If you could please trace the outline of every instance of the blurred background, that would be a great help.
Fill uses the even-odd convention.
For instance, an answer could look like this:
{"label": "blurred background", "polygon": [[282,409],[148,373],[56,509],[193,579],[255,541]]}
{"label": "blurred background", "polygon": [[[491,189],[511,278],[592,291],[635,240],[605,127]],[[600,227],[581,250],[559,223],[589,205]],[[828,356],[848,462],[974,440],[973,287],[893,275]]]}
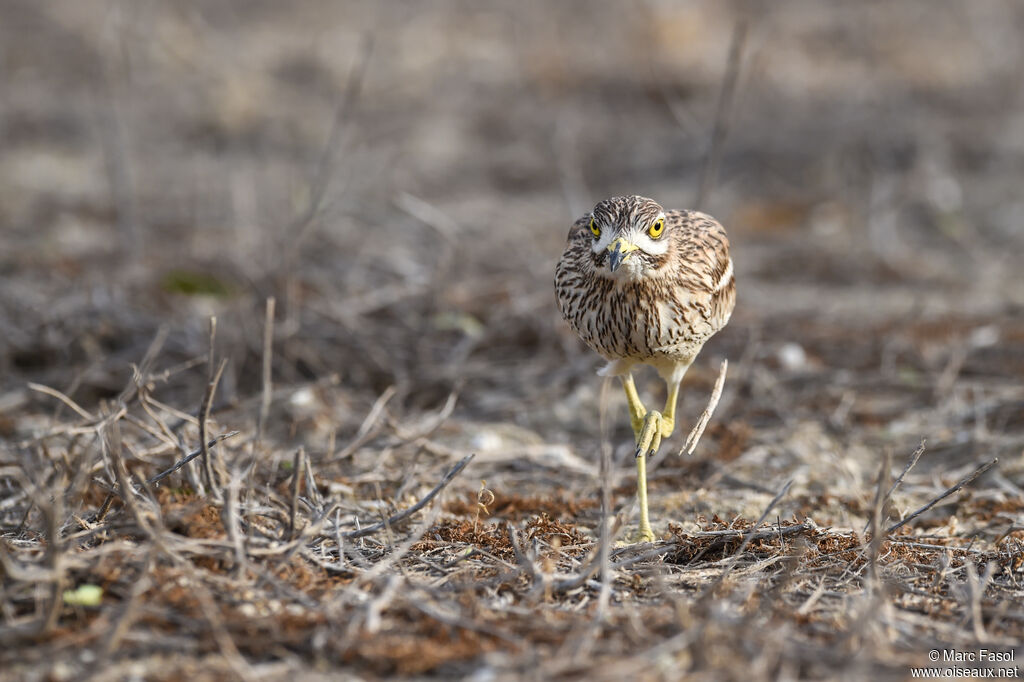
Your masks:
{"label": "blurred background", "polygon": [[[544,468],[530,480],[542,487],[559,466],[593,467],[598,449],[598,362],[558,317],[551,278],[571,221],[607,195],[640,192],[670,207],[694,207],[707,168],[716,118],[725,133],[716,174],[700,206],[721,220],[732,238],[739,293],[734,320],[707,347],[686,380],[683,434],[706,401],[722,357],[732,360],[725,396],[696,460],[669,460],[675,495],[721,474],[738,487],[795,476],[804,491],[872,478],[881,447],[907,453],[926,435],[936,464],[969,465],[983,452],[1019,458],[1024,437],[1024,281],[1019,270],[1024,246],[1024,94],[1020,86],[1024,6],[1009,0],[814,2],[432,2],[156,2],[4,0],[0,43],[0,436],[24,439],[53,418],[53,401],[24,389],[27,380],[50,385],[88,407],[119,395],[161,327],[168,332],[156,370],[206,358],[209,315],[218,316],[217,352],[229,358],[215,412],[258,395],[265,300],[276,297],[274,377],[278,386],[307,386],[275,407],[275,439],[325,452],[352,435],[373,403],[392,386],[389,409],[396,418],[436,413],[455,392],[455,410],[435,438],[455,451],[477,451],[506,462],[532,458]],[[206,369],[172,376],[161,390],[167,401],[199,406]],[[628,457],[630,433],[617,389],[612,395],[612,434],[619,458]],[[716,115],[733,47],[735,94],[723,115]],[[661,401],[653,373],[641,385],[649,399]],[[697,497],[684,497],[677,508],[708,508]]]}

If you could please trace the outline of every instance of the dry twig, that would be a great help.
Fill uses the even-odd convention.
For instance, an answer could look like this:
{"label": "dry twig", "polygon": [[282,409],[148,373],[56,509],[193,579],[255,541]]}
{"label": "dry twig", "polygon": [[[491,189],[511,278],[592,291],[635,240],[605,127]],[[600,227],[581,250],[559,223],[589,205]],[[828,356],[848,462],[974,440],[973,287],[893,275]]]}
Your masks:
{"label": "dry twig", "polygon": [[728,361],[723,358],[718,376],[708,403],[697,422],[689,434],[683,447],[678,454],[681,455],[685,452],[688,456],[693,453],[700,439],[712,416],[721,396],[728,367]]}
{"label": "dry twig", "polygon": [[930,509],[943,500],[961,489],[966,485],[970,483],[983,474],[999,462],[998,458],[995,458],[980,466],[967,476],[954,485],[902,520],[886,529],[885,534],[887,535],[902,527],[914,519]]}
{"label": "dry twig", "polygon": [[425,496],[415,504],[401,512],[395,514],[383,521],[376,524],[341,534],[345,539],[355,539],[371,535],[388,527],[393,526],[411,516],[423,508],[457,476],[473,458],[475,454],[469,454],[447,471],[439,483]]}

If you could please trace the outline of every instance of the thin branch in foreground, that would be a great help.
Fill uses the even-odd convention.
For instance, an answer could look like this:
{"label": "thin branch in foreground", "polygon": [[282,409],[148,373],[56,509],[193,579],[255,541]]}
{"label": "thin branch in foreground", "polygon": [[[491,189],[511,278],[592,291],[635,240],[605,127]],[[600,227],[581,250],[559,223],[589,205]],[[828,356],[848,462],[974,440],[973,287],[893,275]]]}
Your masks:
{"label": "thin branch in foreground", "polygon": [[329,465],[348,457],[376,435],[375,429],[387,403],[397,392],[395,386],[389,386],[377,399],[374,403],[350,442],[337,453],[331,453],[330,457],[323,461],[323,464]]}
{"label": "thin branch in foreground", "polygon": [[[755,537],[756,533],[750,533],[745,536],[743,541],[731,558],[730,562],[725,568],[705,589],[701,596],[700,601],[706,600],[731,572],[746,549]],[[789,490],[793,483],[793,479],[789,479],[767,506],[752,528],[756,531]],[[772,536],[778,532],[773,530]]]}
{"label": "thin branch in foreground", "polygon": [[693,533],[691,537],[700,538],[720,538],[726,541],[737,539],[745,539],[749,537],[751,541],[762,539],[768,539],[777,538],[799,533],[818,529],[817,525],[809,518],[802,523],[783,527],[772,527],[768,530],[763,530],[756,527],[747,530],[735,529],[729,529],[709,531],[701,531]]}
{"label": "thin branch in foreground", "polygon": [[177,462],[171,467],[147,480],[148,484],[152,485],[157,483],[184,466],[223,440],[239,435],[240,431],[234,430],[208,440],[203,448],[199,448]]}
{"label": "thin branch in foreground", "polygon": [[138,365],[133,365],[132,375],[133,379],[123,390],[117,399],[117,403],[127,405],[132,398],[142,394],[152,378],[151,373],[152,366],[164,345],[169,334],[169,326],[161,324]]}
{"label": "thin branch in foreground", "polygon": [[[235,430],[218,436],[209,440],[206,444],[207,448],[200,448],[190,453],[166,470],[146,480],[146,485],[154,485],[176,471],[203,454],[209,448],[213,448],[220,442],[228,438],[239,435],[239,431]],[[120,497],[124,499],[124,491],[116,491],[108,493],[92,521],[94,523],[99,523],[105,518],[115,497]]]}
{"label": "thin branch in foreground", "polygon": [[[610,550],[612,539],[610,524],[611,508],[611,465],[612,448],[610,440],[610,429],[608,421],[609,389],[611,378],[607,377],[603,380],[600,396],[601,461],[600,465],[601,487],[601,527],[598,556],[601,585],[594,625],[599,625],[606,620],[611,594],[612,575],[610,557]],[[590,639],[586,648],[593,645],[595,639]],[[596,636],[598,630],[593,630]]]}
{"label": "thin branch in foreground", "polygon": [[235,558],[235,564],[233,568],[233,576],[238,579],[245,575],[248,565],[248,559],[243,542],[243,534],[240,521],[240,477],[237,470],[232,473],[227,484],[227,495],[221,517],[234,552]]}
{"label": "thin branch in foreground", "polygon": [[466,466],[475,457],[475,453],[466,456],[457,463],[447,472],[439,483],[424,497],[415,504],[381,522],[355,530],[342,533],[341,537],[345,539],[354,539],[371,535],[385,528],[400,522],[416,513],[424,507],[454,479]]}
{"label": "thin branch in foreground", "polygon": [[220,488],[222,484],[220,477],[215,474],[213,465],[207,445],[207,425],[213,397],[222,374],[227,364],[227,358],[222,359],[218,367],[214,371],[216,322],[216,317],[210,317],[209,352],[209,380],[202,401],[198,417],[198,427],[206,484],[215,498],[219,499],[221,495]]}
{"label": "thin branch in foreground", "polygon": [[257,428],[256,444],[257,448],[262,441],[264,435],[272,400],[272,361],[276,299],[271,295],[266,301],[263,343],[262,374],[262,392]]}
{"label": "thin branch in foreground", "polygon": [[388,556],[370,566],[350,584],[341,594],[326,605],[328,612],[336,608],[345,601],[352,598],[355,593],[360,591],[360,586],[370,583],[393,567],[398,565],[399,561],[410,552],[413,546],[422,539],[427,532],[434,524],[440,512],[440,507],[433,507],[415,530],[399,545],[395,546]]}
{"label": "thin branch in foreground", "polygon": [[967,591],[966,598],[969,602],[967,606],[975,638],[977,642],[984,642],[989,639],[985,631],[981,600],[996,568],[995,562],[987,562],[985,574],[979,578],[973,562],[965,562],[967,578]]}
{"label": "thin branch in foreground", "polygon": [[889,527],[885,532],[886,535],[890,534],[908,523],[912,520],[930,509],[943,500],[973,481],[998,463],[998,458],[995,458],[976,469],[970,474],[959,482],[945,491],[922,507],[901,521]]}
{"label": "thin branch in foreground", "polygon": [[[601,436],[601,461],[598,475],[601,481],[602,509],[600,533],[598,543],[591,552],[585,565],[581,566],[578,574],[567,579],[559,581],[552,586],[555,592],[565,592],[576,588],[590,580],[594,573],[600,571],[601,575],[601,591],[599,595],[598,615],[594,624],[599,624],[606,618],[607,607],[611,594],[611,545],[625,524],[620,523],[621,517],[612,513],[612,483],[611,444],[608,419],[608,395],[609,381],[603,381],[599,401],[599,428]],[[586,648],[595,644],[592,636],[580,650],[585,652]],[[627,517],[632,514],[636,507],[635,502],[628,508]],[[589,634],[594,635],[595,630],[591,629]]]}
{"label": "thin branch in foreground", "polygon": [[292,540],[295,537],[299,505],[299,496],[304,475],[305,451],[301,445],[296,451],[293,460],[293,466],[291,492],[291,499],[289,521],[289,529]]}
{"label": "thin branch in foreground", "polygon": [[197,416],[198,433],[200,445],[203,450],[201,461],[202,486],[196,486],[198,491],[205,487],[209,494],[216,496],[216,485],[208,451],[205,445],[207,438],[207,421],[210,407],[215,389],[214,379],[215,371],[215,346],[217,323],[217,316],[210,316],[209,321],[207,367],[207,382]]}
{"label": "thin branch in foreground", "polygon": [[723,359],[717,379],[710,398],[708,404],[695,425],[689,434],[683,448],[679,451],[678,455],[686,454],[691,455],[694,451],[716,408],[721,396],[728,367],[728,359]]}
{"label": "thin branch in foreground", "polygon": [[881,548],[882,537],[878,532],[883,522],[887,502],[890,494],[883,492],[890,473],[891,463],[891,452],[885,448],[883,455],[883,460],[880,465],[877,477],[875,498],[872,507],[872,512],[869,524],[871,535],[871,540],[868,547],[869,551],[869,561],[868,565],[870,569],[868,585],[868,592],[870,596],[879,586],[878,565],[878,558]]}
{"label": "thin branch in foreground", "polygon": [[[911,456],[903,470],[893,483],[886,494],[884,499],[888,501],[902,482],[905,477],[916,464],[924,453],[926,441],[923,437],[918,447]],[[872,521],[870,519],[865,525],[863,533],[867,533],[871,526]]]}
{"label": "thin branch in foreground", "polygon": [[900,485],[905,477],[916,464],[925,451],[926,439],[922,438],[918,447],[912,454],[910,459],[901,473],[893,483],[886,495],[886,499],[890,497]]}
{"label": "thin branch in foreground", "polygon": [[89,421],[95,421],[96,417],[77,404],[75,401],[63,393],[50,387],[32,382],[28,382],[27,387],[32,390],[56,398],[76,412],[80,416]]}

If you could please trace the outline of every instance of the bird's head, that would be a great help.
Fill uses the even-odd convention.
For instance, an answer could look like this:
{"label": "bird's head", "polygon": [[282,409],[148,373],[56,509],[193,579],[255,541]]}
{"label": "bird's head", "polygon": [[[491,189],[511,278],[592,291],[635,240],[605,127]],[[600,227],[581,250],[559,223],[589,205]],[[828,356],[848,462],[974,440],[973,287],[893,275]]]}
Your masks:
{"label": "bird's head", "polygon": [[656,202],[649,198],[634,195],[623,197],[613,197],[599,202],[589,216],[589,228],[592,238],[591,246],[596,273],[609,278],[631,280],[636,280],[653,275],[664,266],[669,247],[667,219],[664,209]]}

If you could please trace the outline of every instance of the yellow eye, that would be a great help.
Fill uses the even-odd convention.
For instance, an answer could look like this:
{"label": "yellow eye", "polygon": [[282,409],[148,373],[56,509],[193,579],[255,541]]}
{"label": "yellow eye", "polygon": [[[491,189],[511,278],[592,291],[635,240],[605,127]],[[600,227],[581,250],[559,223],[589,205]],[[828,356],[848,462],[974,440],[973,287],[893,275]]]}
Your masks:
{"label": "yellow eye", "polygon": [[664,230],[665,223],[664,219],[659,219],[650,226],[648,232],[652,238],[656,238],[660,237]]}
{"label": "yellow eye", "polygon": [[601,233],[601,229],[597,226],[594,219],[592,218],[589,226],[591,231],[595,238],[599,237]]}

